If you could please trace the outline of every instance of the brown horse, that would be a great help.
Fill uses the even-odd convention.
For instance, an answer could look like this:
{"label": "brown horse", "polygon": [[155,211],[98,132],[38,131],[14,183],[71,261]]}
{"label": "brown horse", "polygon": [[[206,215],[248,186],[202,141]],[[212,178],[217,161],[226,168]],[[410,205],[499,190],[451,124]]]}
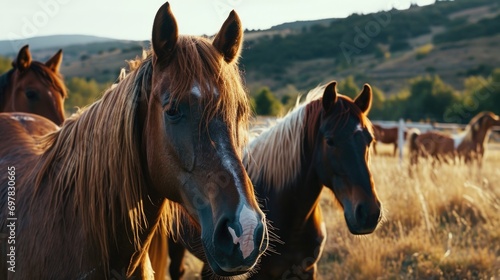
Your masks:
{"label": "brown horse", "polygon": [[[49,120],[44,117],[37,115],[28,113],[16,112],[10,113],[0,113],[2,119],[9,118],[13,120],[17,121],[18,125],[24,129],[27,134],[34,136],[42,136],[47,134],[58,130],[60,126],[58,126]],[[6,144],[2,146],[7,146]]]}
{"label": "brown horse", "polygon": [[[0,144],[4,145],[0,157],[0,169],[6,172],[0,179],[0,231],[9,238],[0,245],[9,252],[0,256],[0,274],[10,279],[68,279],[153,278],[146,252],[153,233],[159,230],[170,232],[177,207],[171,201],[179,203],[188,214],[195,227],[201,231],[201,245],[214,272],[226,276],[245,273],[252,269],[267,246],[267,231],[264,214],[257,205],[252,184],[240,159],[245,137],[241,130],[247,126],[250,110],[248,98],[243,88],[236,60],[241,46],[242,29],[238,16],[232,12],[213,41],[200,37],[178,35],[177,25],[167,2],[158,10],[153,24],[152,51],[144,61],[99,100],[81,112],[67,119],[59,130],[46,136],[38,143],[12,118],[0,119]],[[242,241],[234,244],[234,235]]]}
{"label": "brown horse", "polygon": [[[321,255],[326,237],[326,232],[319,201],[323,185],[332,190],[343,209],[346,223],[352,234],[367,234],[373,232],[381,218],[381,205],[375,192],[373,181],[368,165],[369,155],[369,147],[373,140],[370,123],[366,116],[371,104],[372,93],[369,85],[365,85],[360,95],[354,100],[336,93],[336,83],[332,82],[328,86],[318,88],[308,94],[308,99],[272,127],[253,140],[247,147],[244,159],[245,165],[255,187],[256,193],[262,200],[263,210],[277,232],[281,241],[273,245],[273,250],[278,254],[268,254],[261,259],[260,268],[250,279],[316,279],[317,263]],[[171,238],[169,245],[169,251],[171,259],[170,271],[172,279],[178,279],[183,272],[182,258],[184,250],[179,243],[183,243],[197,256],[204,260],[197,241],[193,242],[193,230],[185,230],[179,238],[181,242],[176,244]],[[204,277],[211,276],[205,264]],[[153,266],[159,266],[155,262],[152,257]]]}
{"label": "brown horse", "polygon": [[[373,148],[374,154],[377,154],[376,146],[377,142],[380,142],[386,144],[393,144],[394,146],[393,152],[393,156],[396,156],[397,151],[398,147],[398,131],[399,131],[398,127],[385,128],[377,124],[373,124],[373,129],[375,140],[373,144]],[[406,140],[407,134],[406,129],[403,133],[404,140],[405,138]]]}
{"label": "brown horse", "polygon": [[480,166],[484,153],[484,144],[487,139],[492,127],[496,125],[500,125],[500,117],[491,112],[481,112],[472,118],[462,133],[455,135],[451,135],[436,131],[431,131],[420,134],[417,130],[409,135],[411,164],[418,164],[418,157],[431,157],[435,159],[439,162],[443,162],[447,163],[452,161],[463,159],[466,164],[476,160]]}
{"label": "brown horse", "polygon": [[0,112],[24,112],[36,114],[47,118],[60,126],[65,119],[64,100],[68,94],[59,70],[62,59],[62,50],[60,50],[51,58],[45,63],[32,60],[28,45],[20,49],[16,60],[12,63],[13,68],[0,77]]}

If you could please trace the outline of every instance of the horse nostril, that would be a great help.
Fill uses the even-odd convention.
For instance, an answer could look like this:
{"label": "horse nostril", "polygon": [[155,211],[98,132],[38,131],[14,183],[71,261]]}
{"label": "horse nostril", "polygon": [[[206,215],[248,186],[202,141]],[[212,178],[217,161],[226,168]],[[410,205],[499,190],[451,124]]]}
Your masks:
{"label": "horse nostril", "polygon": [[356,220],[359,225],[363,226],[366,224],[368,217],[368,213],[367,208],[365,204],[358,204],[355,211],[355,216]]}
{"label": "horse nostril", "polygon": [[217,244],[218,246],[217,250],[227,255],[230,255],[233,251],[234,249],[233,238],[229,230],[231,228],[229,224],[230,224],[228,219],[223,219],[217,223],[216,228],[213,235],[213,244]]}

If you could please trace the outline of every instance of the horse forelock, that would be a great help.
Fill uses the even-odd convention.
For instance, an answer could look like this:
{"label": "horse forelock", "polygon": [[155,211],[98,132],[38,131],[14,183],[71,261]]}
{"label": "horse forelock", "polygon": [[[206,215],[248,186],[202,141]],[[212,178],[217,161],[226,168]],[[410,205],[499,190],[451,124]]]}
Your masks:
{"label": "horse forelock", "polygon": [[[370,121],[350,97],[339,94],[335,105],[332,112],[332,129],[343,129],[350,119],[353,117],[358,120],[361,127],[366,128],[373,137],[374,133],[373,127]],[[308,121],[307,127],[308,127],[307,135],[309,144],[313,145],[317,136],[321,116],[323,109],[321,102],[316,102],[309,105],[307,117]]]}
{"label": "horse forelock", "polygon": [[33,71],[44,85],[54,87],[60,93],[62,98],[67,98],[67,89],[64,82],[63,78],[60,74],[55,72],[51,70],[44,64],[37,61],[33,61],[30,65],[29,69],[23,71],[24,73],[28,71]]}
{"label": "horse forelock", "polygon": [[203,106],[203,117],[207,124],[209,120],[217,116],[222,118],[228,125],[236,144],[241,148],[243,148],[246,137],[240,133],[241,128],[248,127],[250,112],[250,107],[248,98],[237,63],[226,63],[223,57],[215,48],[210,41],[206,38],[195,36],[180,36],[174,49],[174,53],[168,63],[167,70],[167,75],[169,82],[169,93],[175,98],[179,99],[186,98],[196,84],[199,87],[201,95],[201,106]]}
{"label": "horse forelock", "polygon": [[[57,211],[70,201],[74,207],[70,212],[75,214],[75,219],[81,219],[81,227],[86,237],[91,239],[100,251],[101,265],[108,269],[110,249],[117,240],[118,236],[127,234],[138,251],[144,248],[139,239],[139,235],[147,226],[142,201],[146,187],[140,153],[139,141],[142,131],[138,131],[138,125],[136,119],[139,99],[149,80],[151,63],[148,59],[139,68],[128,75],[115,87],[107,91],[101,99],[69,118],[60,130],[43,138],[40,145],[45,151],[35,169],[35,190],[52,187],[48,211]],[[129,221],[124,227],[128,229],[127,232],[118,232],[123,221]],[[160,218],[169,221],[167,213],[162,213]]]}

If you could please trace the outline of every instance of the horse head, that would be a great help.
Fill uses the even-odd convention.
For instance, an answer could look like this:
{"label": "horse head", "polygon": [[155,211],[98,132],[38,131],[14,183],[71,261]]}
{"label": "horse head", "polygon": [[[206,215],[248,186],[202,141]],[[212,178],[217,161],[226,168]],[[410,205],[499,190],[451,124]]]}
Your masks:
{"label": "horse head", "polygon": [[[241,162],[241,151],[244,145],[244,136],[239,128],[247,124],[249,111],[248,100],[241,84],[237,61],[242,41],[242,30],[240,20],[233,10],[213,41],[199,37],[178,35],[177,23],[167,2],[159,10],[154,21],[152,39],[152,89],[147,101],[139,104],[146,121],[145,130],[148,168],[154,190],[166,197],[181,204],[200,228],[202,244],[210,266],[217,275],[228,276],[240,274],[250,271],[267,247],[267,232],[264,213],[259,209],[254,195],[253,186]],[[164,182],[181,186],[176,189],[165,189]],[[149,137],[158,132],[157,137]]]}
{"label": "horse head", "polygon": [[333,191],[344,211],[344,216],[349,229],[354,234],[366,234],[374,231],[381,217],[381,205],[375,192],[373,179],[369,167],[369,147],[374,140],[371,130],[371,125],[366,117],[371,106],[372,92],[369,85],[365,84],[361,93],[353,100],[347,97],[339,95],[336,90],[336,82],[332,82],[325,88],[322,99],[322,112],[319,127],[319,136],[316,140],[315,164],[318,175],[322,183]]}
{"label": "horse head", "polygon": [[3,98],[4,102],[2,111],[9,112],[24,112],[31,113],[43,116],[49,119],[58,125],[61,125],[65,118],[64,109],[64,99],[66,96],[66,89],[59,71],[62,58],[62,50],[60,50],[52,57],[44,63],[32,60],[28,45],[20,49],[16,59],[12,64],[13,68],[10,73],[11,77],[11,83],[6,87]]}

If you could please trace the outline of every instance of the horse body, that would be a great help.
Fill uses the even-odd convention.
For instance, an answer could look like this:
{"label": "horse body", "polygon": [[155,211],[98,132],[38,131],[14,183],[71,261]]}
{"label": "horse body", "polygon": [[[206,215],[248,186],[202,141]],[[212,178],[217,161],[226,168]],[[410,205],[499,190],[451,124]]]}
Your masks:
{"label": "horse body", "polygon": [[490,112],[481,112],[471,119],[465,130],[461,133],[456,135],[450,135],[442,132],[434,131],[429,131],[421,134],[417,132],[410,134],[410,149],[411,163],[416,165],[419,157],[432,157],[438,161],[447,162],[463,159],[466,164],[476,160],[480,165],[485,151],[484,146],[492,127],[496,125],[500,125],[500,117]]}
{"label": "horse body", "polygon": [[[253,195],[253,187],[238,154],[245,141],[238,128],[247,124],[249,112],[248,99],[243,89],[235,60],[241,45],[241,25],[236,14],[231,13],[213,42],[195,36],[178,36],[176,22],[167,2],[157,12],[153,26],[152,53],[116,86],[108,90],[101,99],[67,120],[60,129],[39,139],[35,137],[17,120],[0,114],[0,124],[12,146],[1,146],[0,169],[15,172],[11,177],[2,176],[0,183],[0,227],[14,233],[16,243],[6,248],[15,251],[15,266],[0,266],[0,273],[14,279],[107,279],[117,277],[153,278],[147,252],[153,232],[168,234],[172,229],[172,222],[178,210],[176,202],[184,208],[192,223],[201,230],[200,239],[208,261],[215,273],[227,276],[245,273],[252,269],[267,246],[267,233],[264,217]],[[8,213],[11,199],[15,197],[15,212]],[[234,243],[233,235],[240,237],[245,243]],[[8,263],[3,254],[2,265]]]}
{"label": "horse body", "polygon": [[[380,142],[386,144],[393,144],[394,146],[393,152],[393,156],[395,156],[397,152],[398,146],[398,131],[399,131],[398,127],[385,128],[377,124],[373,124],[373,128],[375,139],[376,140],[373,145],[373,149],[375,154],[377,154],[376,146],[377,142]],[[407,135],[407,131],[404,131],[403,137],[406,139]]]}
{"label": "horse body", "polygon": [[64,99],[67,95],[63,80],[59,71],[62,60],[62,50],[60,50],[51,58],[45,63],[32,60],[28,45],[20,49],[16,59],[13,63],[13,68],[6,73],[0,76],[0,112],[24,112],[41,115],[52,121],[57,125],[61,125],[65,118],[64,107]]}
{"label": "horse body", "polygon": [[[16,112],[10,113],[0,113],[4,122],[8,121],[5,119],[10,119],[16,121],[21,127],[25,129],[26,133],[32,136],[41,136],[58,130],[60,126],[58,126],[49,120],[41,116],[33,114],[28,113]],[[4,142],[3,146],[8,146],[9,143]],[[14,144],[13,142],[9,144]]]}
{"label": "horse body", "polygon": [[[321,99],[310,100],[287,115],[273,127],[263,133],[249,144],[245,153],[244,162],[267,217],[279,237],[279,241],[271,249],[277,254],[270,253],[261,259],[259,271],[252,275],[249,279],[289,279],[294,276],[300,279],[315,279],[318,261],[321,255],[326,237],[326,230],[319,204],[320,194],[324,185],[332,190],[344,211],[345,219],[349,229],[354,234],[367,234],[374,230],[380,218],[381,207],[373,188],[373,183],[367,163],[369,146],[373,139],[370,132],[370,125],[365,116],[369,109],[371,100],[371,88],[366,85],[363,91],[355,101],[343,96],[337,96],[334,82],[318,91],[323,94]],[[177,259],[184,254],[178,252],[183,248],[170,240],[169,245],[169,252],[172,259],[170,269],[172,279],[182,274],[182,263]],[[192,239],[191,230],[186,230],[180,239],[198,258],[205,259],[197,248],[197,241]],[[209,277],[205,265],[204,276]],[[311,92],[309,97],[318,95]],[[152,264],[155,267],[162,264]]]}

